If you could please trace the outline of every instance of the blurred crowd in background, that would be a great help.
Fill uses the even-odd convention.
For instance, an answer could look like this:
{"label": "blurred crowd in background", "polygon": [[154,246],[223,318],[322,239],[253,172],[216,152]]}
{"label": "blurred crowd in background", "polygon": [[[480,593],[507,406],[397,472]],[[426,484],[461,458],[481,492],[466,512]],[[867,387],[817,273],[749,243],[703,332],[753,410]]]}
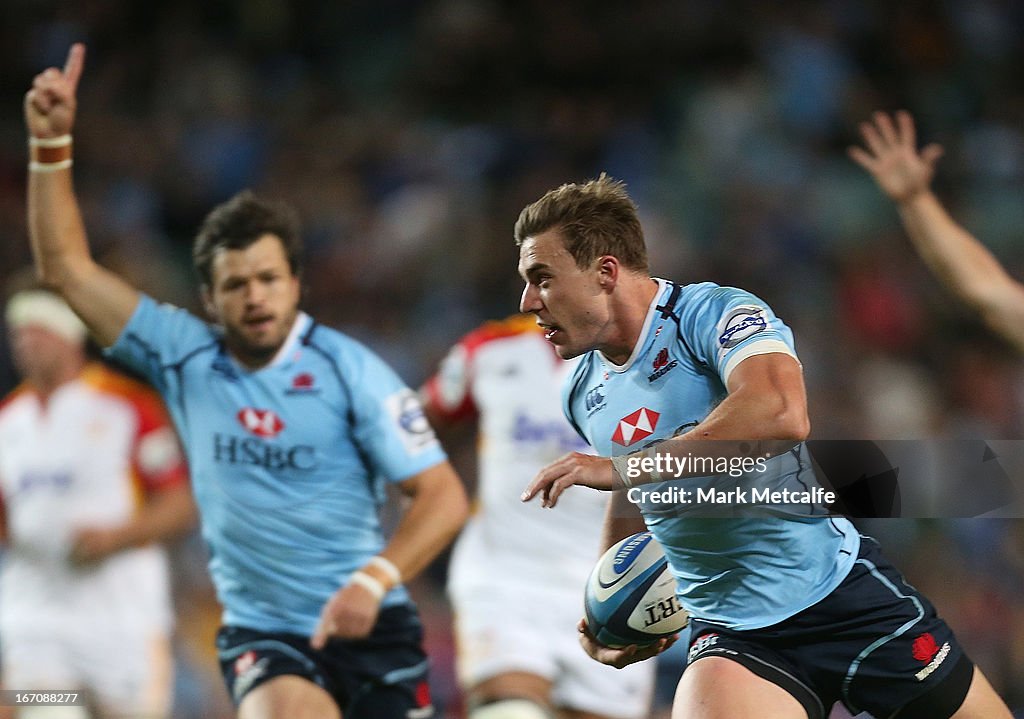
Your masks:
{"label": "blurred crowd in background", "polygon": [[[991,336],[930,277],[903,237],[894,209],[844,151],[873,109],[911,109],[918,121],[920,139],[945,145],[936,188],[955,216],[982,239],[1019,278],[1024,276],[1024,5],[1000,0],[775,2],[519,0],[79,0],[4,0],[0,13],[0,284],[29,263],[24,201],[26,150],[20,103],[34,73],[62,61],[73,40],[89,44],[75,133],[75,177],[95,253],[154,296],[199,311],[189,256],[192,237],[206,211],[245,186],[290,201],[300,210],[306,242],[305,307],[319,319],[365,341],[416,387],[451,343],[482,320],[515,313],[521,289],[511,228],[521,207],[559,184],[607,173],[626,181],[641,210],[655,276],[740,286],[759,294],[792,327],[805,369],[815,438],[1024,438],[1024,362]],[[909,580],[934,599],[1013,708],[1024,708],[1024,521],[886,521],[869,523]],[[214,716],[226,699],[211,668],[209,638],[217,621],[198,547],[180,550],[182,663],[179,717]],[[417,587],[436,664],[435,693],[454,712],[456,706],[441,565]],[[470,480],[472,447],[467,441],[451,450]],[[17,382],[3,352],[0,390]]]}

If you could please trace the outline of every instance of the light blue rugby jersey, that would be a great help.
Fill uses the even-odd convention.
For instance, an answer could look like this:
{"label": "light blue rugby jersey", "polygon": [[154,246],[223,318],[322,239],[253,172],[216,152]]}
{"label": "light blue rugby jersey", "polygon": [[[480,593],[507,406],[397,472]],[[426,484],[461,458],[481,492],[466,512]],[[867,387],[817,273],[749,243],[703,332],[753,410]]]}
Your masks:
{"label": "light blue rugby jersey", "polygon": [[[766,488],[804,491],[816,484],[805,445],[800,444],[792,451],[768,461],[765,473],[752,472],[737,478],[720,475],[640,485],[640,490],[657,491],[670,487],[691,489],[690,501],[671,504],[644,502],[638,504],[647,524],[665,550],[677,582],[680,601],[693,616],[740,630],[770,626],[821,600],[843,580],[854,563],[859,547],[859,534],[846,518],[826,516],[822,506],[800,505],[755,507],[735,505],[718,506],[695,502],[696,488]],[[747,292],[710,283],[682,286],[659,279],[659,287],[631,358],[618,367],[598,352],[587,353],[563,391],[566,414],[602,457],[626,454],[685,432],[704,419],[727,394],[726,379],[743,358],[777,351],[795,356],[791,332],[762,300]]]}
{"label": "light blue rugby jersey", "polygon": [[[202,534],[211,551],[210,569],[224,612],[224,623],[271,632],[312,634],[325,601],[386,544],[378,518],[385,482],[399,482],[446,459],[423,413],[417,397],[381,359],[361,344],[300,314],[280,352],[269,365],[251,372],[227,355],[218,330],[182,309],[160,304],[144,295],[124,331],[108,352],[148,376],[164,397],[187,452],[194,491],[202,518]],[[410,601],[404,587],[394,588],[384,599],[385,607]]]}

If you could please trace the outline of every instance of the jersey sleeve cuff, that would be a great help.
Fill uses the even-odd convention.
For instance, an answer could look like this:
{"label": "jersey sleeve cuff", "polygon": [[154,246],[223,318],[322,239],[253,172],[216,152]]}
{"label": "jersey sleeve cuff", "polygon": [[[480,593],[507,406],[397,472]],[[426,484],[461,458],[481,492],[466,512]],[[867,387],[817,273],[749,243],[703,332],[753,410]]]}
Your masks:
{"label": "jersey sleeve cuff", "polygon": [[766,339],[742,347],[730,354],[721,372],[723,383],[727,385],[729,377],[738,365],[744,360],[757,355],[776,353],[785,354],[792,357],[799,363],[798,359],[794,351],[782,340]]}

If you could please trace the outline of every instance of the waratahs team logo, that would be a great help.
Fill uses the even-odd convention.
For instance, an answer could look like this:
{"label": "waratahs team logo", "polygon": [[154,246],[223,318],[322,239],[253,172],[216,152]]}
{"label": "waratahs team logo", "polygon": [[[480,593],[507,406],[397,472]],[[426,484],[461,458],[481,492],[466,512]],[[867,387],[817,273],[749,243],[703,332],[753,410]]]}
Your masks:
{"label": "waratahs team logo", "polygon": [[924,633],[914,640],[911,651],[914,658],[926,666],[915,674],[915,678],[919,681],[923,681],[935,671],[946,659],[951,649],[949,642],[945,642],[940,646],[931,633]]}
{"label": "waratahs team logo", "polygon": [[669,354],[667,348],[662,348],[653,362],[653,369],[657,370],[661,369],[667,365],[669,361]]}
{"label": "waratahs team logo", "polygon": [[289,386],[284,392],[289,395],[312,394],[318,394],[320,390],[316,383],[314,375],[308,372],[301,372],[293,377]]}
{"label": "waratahs team logo", "polygon": [[232,684],[232,691],[236,701],[240,701],[252,686],[255,681],[266,674],[269,667],[270,657],[259,658],[255,652],[250,650],[238,657],[234,664],[234,680]]}
{"label": "waratahs team logo", "polygon": [[653,372],[648,377],[649,384],[659,379],[671,370],[678,366],[678,360],[672,359],[669,352],[668,348],[662,348],[658,353],[652,363]]}
{"label": "waratahs team logo", "polygon": [[912,653],[915,659],[924,664],[928,663],[939,651],[939,647],[932,634],[928,633],[924,633],[915,639],[912,646]]}

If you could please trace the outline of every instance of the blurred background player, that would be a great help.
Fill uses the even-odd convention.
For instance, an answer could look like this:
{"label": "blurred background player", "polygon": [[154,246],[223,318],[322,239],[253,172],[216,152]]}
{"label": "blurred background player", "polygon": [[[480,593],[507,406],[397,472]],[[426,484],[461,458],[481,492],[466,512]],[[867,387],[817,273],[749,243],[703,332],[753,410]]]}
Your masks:
{"label": "blurred background player", "polygon": [[871,122],[863,122],[859,127],[866,147],[850,147],[849,152],[852,159],[869,172],[880,188],[895,204],[914,247],[935,275],[959,298],[980,314],[985,324],[1024,353],[1024,285],[1012,278],[991,252],[951,217],[931,188],[937,162],[944,153],[942,146],[932,143],[918,151],[914,121],[909,112],[899,111],[894,117],[884,112],[875,112]]}
{"label": "blurred background player", "polygon": [[478,424],[475,510],[455,546],[449,566],[448,591],[453,605],[459,681],[468,695],[469,719],[542,719],[553,716],[582,718],[615,717],[636,719],[647,716],[653,682],[653,663],[616,670],[592,661],[580,649],[574,626],[579,616],[585,582],[599,555],[601,526],[608,497],[585,487],[566,496],[567,510],[557,523],[517,499],[522,488],[543,466],[569,451],[588,451],[586,444],[565,420],[560,403],[561,387],[575,364],[559,359],[530,316],[521,315],[488,323],[460,339],[421,390],[429,416],[440,426],[469,422]]}
{"label": "blurred background player", "polygon": [[[39,276],[58,290],[109,351],[147,376],[165,397],[186,450],[224,620],[217,642],[223,676],[241,717],[404,717],[420,719],[433,715],[419,616],[402,583],[418,574],[453,538],[467,514],[464,491],[425,419],[417,396],[372,351],[299,311],[301,241],[292,211],[243,191],[208,214],[196,239],[193,255],[205,308],[217,324],[213,327],[185,310],[157,303],[93,260],[72,183],[71,136],[85,47],[72,45],[63,71],[53,67],[37,75],[23,105],[32,150],[28,195],[29,233]],[[389,540],[385,540],[378,516],[386,481],[409,497],[409,506]]]}
{"label": "blurred background player", "polygon": [[[4,551],[0,574],[0,658],[5,689],[81,690],[95,708],[93,716],[151,719],[169,716],[172,684],[171,630],[173,617],[165,549],[154,544],[183,534],[194,526],[196,516],[178,443],[160,399],[151,388],[86,358],[86,328],[59,297],[41,289],[15,293],[5,307],[15,362],[24,382],[0,404],[0,490]],[[60,716],[85,715],[85,708],[59,708]],[[17,717],[30,718],[47,707],[21,709]]]}

